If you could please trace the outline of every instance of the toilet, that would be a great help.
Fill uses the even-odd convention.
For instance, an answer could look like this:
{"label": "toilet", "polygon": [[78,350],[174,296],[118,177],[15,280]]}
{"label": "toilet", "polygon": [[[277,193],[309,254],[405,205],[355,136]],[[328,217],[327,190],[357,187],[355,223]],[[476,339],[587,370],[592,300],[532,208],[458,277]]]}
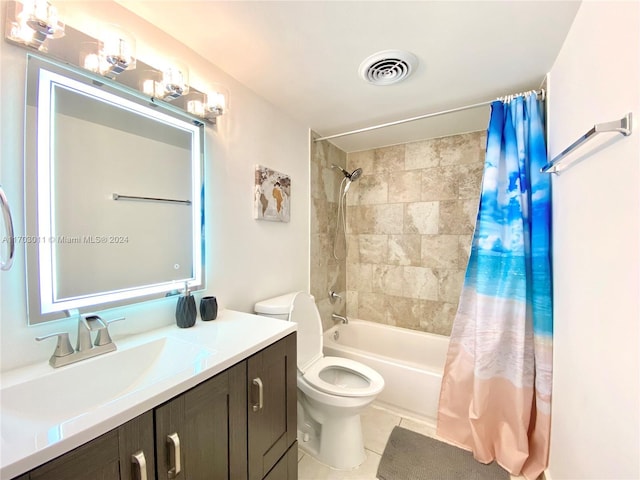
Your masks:
{"label": "toilet", "polygon": [[321,462],[333,468],[345,470],[356,468],[364,462],[365,456],[360,414],[384,388],[384,381],[381,375],[369,367],[347,358],[323,356],[322,323],[313,296],[303,292],[296,292],[261,301],[255,304],[254,311],[259,315],[297,322],[297,372],[298,406],[297,439],[299,447]]}

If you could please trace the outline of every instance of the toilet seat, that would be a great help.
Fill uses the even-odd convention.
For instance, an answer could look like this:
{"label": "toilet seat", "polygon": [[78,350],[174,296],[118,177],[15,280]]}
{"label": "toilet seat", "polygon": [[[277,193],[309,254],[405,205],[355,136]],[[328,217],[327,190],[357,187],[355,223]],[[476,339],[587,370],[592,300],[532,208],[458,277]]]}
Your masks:
{"label": "toilet seat", "polygon": [[[303,374],[303,378],[312,386],[321,391],[332,395],[346,397],[363,397],[376,395],[384,388],[384,380],[378,372],[365,365],[350,359],[339,357],[321,357],[311,364]],[[332,383],[327,379],[337,373],[340,378],[336,383]],[[338,372],[331,372],[332,368]],[[361,386],[357,385],[359,383],[365,383]],[[347,378],[352,375],[355,378]]]}

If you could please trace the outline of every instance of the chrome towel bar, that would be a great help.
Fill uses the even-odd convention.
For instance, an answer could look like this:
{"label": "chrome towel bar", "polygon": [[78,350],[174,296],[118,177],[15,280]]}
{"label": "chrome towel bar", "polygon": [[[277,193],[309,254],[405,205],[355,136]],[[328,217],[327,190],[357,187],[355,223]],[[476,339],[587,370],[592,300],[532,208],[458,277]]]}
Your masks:
{"label": "chrome towel bar", "polygon": [[112,196],[113,200],[137,200],[159,202],[172,203],[176,203],[188,205],[191,205],[192,202],[189,200],[183,200],[171,199],[152,197],[138,196],[122,195],[117,193],[113,193]]}
{"label": "chrome towel bar", "polygon": [[604,123],[596,124],[586,133],[559,154],[552,160],[540,169],[540,173],[558,173],[558,168],[564,158],[576,149],[600,133],[611,132],[616,132],[628,137],[632,132],[632,113],[630,112],[619,120]]}

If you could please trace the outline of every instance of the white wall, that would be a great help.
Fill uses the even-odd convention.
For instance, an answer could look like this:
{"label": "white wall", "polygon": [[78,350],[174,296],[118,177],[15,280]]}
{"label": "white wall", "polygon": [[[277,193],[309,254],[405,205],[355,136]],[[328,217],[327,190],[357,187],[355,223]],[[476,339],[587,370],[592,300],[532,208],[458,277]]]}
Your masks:
{"label": "white wall", "polygon": [[[207,83],[220,83],[230,90],[230,111],[220,119],[217,129],[207,128],[205,170],[206,194],[207,294],[216,295],[224,307],[250,312],[255,301],[288,291],[309,290],[309,128],[293,119],[187,48],[113,2],[90,1],[84,2],[64,2],[65,19],[68,25],[91,34],[95,31],[97,20],[117,23],[134,32],[138,43],[138,57],[146,63],[155,64],[153,59],[161,56],[179,58],[191,67],[191,85],[203,89]],[[24,78],[27,50],[6,43],[3,38],[0,42],[0,181],[9,197],[18,236],[24,233],[22,164],[23,158]],[[65,320],[32,327],[27,327],[24,248],[20,244],[12,271],[0,273],[0,369],[5,370],[36,361],[45,361],[53,353],[54,341],[37,343],[32,338],[51,332],[64,330],[76,332],[74,322]],[[292,180],[291,223],[259,222],[253,219],[253,168],[258,163],[289,174]],[[114,338],[174,322],[175,299],[142,304],[108,313],[107,318],[124,315],[128,319],[111,326]],[[91,180],[78,177],[78,182]]]}
{"label": "white wall", "polygon": [[[549,473],[553,479],[640,479],[640,387],[640,283],[639,279],[640,215],[640,129],[636,120],[634,133],[630,137],[608,133],[585,146],[571,158],[583,159],[553,180],[554,263],[554,368],[551,445]],[[640,2],[584,2],[551,71],[549,103],[549,146],[551,156],[556,155],[596,123],[617,119],[631,110],[640,119]]]}

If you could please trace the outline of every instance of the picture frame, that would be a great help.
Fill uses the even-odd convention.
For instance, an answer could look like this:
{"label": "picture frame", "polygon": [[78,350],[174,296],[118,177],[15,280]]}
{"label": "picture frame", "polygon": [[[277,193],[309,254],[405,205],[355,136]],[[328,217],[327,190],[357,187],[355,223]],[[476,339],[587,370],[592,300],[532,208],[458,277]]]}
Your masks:
{"label": "picture frame", "polygon": [[255,172],[254,195],[254,219],[275,222],[290,222],[291,195],[291,180],[290,176],[286,174],[261,165],[255,165]]}

